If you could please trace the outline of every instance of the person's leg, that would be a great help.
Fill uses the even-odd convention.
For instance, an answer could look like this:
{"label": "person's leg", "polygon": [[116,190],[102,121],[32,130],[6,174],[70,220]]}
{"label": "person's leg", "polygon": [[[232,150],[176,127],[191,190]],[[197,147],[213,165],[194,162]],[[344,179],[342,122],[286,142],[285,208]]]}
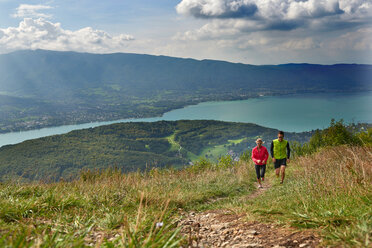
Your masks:
{"label": "person's leg", "polygon": [[260,166],[255,164],[255,168],[256,172],[257,180],[259,184],[259,186],[261,186],[260,171]]}
{"label": "person's leg", "polygon": [[264,181],[265,174],[266,168],[266,164],[264,165],[262,165],[261,170],[260,177],[261,175],[261,180]]}
{"label": "person's leg", "polygon": [[283,183],[285,176],[285,172],[286,166],[285,165],[281,165],[280,169],[281,175],[281,183]]}
{"label": "person's leg", "polygon": [[277,178],[279,178],[280,170],[280,161],[278,160],[276,160],[275,164],[274,162],[275,171]]}

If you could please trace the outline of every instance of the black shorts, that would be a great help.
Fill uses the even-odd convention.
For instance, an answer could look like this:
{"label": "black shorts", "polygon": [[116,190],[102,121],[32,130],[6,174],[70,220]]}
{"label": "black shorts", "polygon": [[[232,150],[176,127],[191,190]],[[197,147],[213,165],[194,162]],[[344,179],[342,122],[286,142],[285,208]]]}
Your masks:
{"label": "black shorts", "polygon": [[265,177],[266,165],[267,164],[261,165],[259,165],[255,164],[255,168],[257,177],[257,179],[263,178]]}
{"label": "black shorts", "polygon": [[287,159],[285,158],[283,159],[276,159],[275,163],[274,164],[275,169],[277,169],[281,167],[282,165],[286,166],[286,163]]}

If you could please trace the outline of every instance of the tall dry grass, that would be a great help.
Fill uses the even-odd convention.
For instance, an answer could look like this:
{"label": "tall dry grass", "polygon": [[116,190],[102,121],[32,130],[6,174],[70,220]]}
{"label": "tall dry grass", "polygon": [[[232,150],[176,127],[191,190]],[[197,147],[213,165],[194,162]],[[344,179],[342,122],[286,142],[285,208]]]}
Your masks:
{"label": "tall dry grass", "polygon": [[319,197],[328,197],[331,195],[343,195],[364,194],[371,190],[372,176],[372,149],[367,147],[358,147],[343,146],[339,147],[332,147],[322,150],[314,155],[299,157],[296,162],[296,166],[304,169],[296,173],[296,177],[300,178],[307,183],[307,187],[311,192]]}
{"label": "tall dry grass", "polygon": [[268,219],[283,224],[304,228],[314,228],[321,231],[327,243],[353,247],[368,247],[372,245],[372,148],[353,146],[325,147],[315,154],[299,157],[290,164],[287,169],[287,176],[284,185],[274,184],[273,189],[246,207],[246,211],[253,212],[264,221]]}
{"label": "tall dry grass", "polygon": [[[243,162],[226,167],[213,166],[209,167],[197,166],[182,170],[164,169],[156,169],[146,172],[136,172],[124,174],[117,170],[111,169],[100,171],[86,171],[82,173],[80,179],[72,182],[61,182],[50,184],[39,183],[27,184],[0,184],[0,247],[83,247],[87,245],[95,245],[105,247],[169,247],[179,244],[175,223],[181,211],[204,209],[213,207],[210,200],[221,197],[230,198],[236,196],[248,194],[252,188],[253,168],[248,168]],[[158,227],[156,223],[163,223]]]}

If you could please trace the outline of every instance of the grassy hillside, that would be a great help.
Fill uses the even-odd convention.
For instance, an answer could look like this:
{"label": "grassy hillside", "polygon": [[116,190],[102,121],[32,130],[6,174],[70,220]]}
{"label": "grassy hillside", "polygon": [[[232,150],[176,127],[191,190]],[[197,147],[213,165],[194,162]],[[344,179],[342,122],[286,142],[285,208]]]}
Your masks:
{"label": "grassy hillside", "polygon": [[252,218],[265,222],[272,222],[302,228],[308,228],[318,230],[323,237],[327,245],[337,243],[347,247],[370,247],[372,243],[372,158],[372,149],[365,147],[352,147],[342,146],[324,149],[312,155],[297,158],[291,165],[285,185],[281,186],[273,176],[274,186],[270,191],[254,200],[240,205],[241,211],[248,211]]}
{"label": "grassy hillside", "polygon": [[13,53],[0,55],[0,132],[6,132],[39,128],[49,126],[96,121],[143,117],[158,116],[170,110],[204,101],[219,100],[245,99],[263,94],[267,95],[312,92],[345,92],[371,90],[372,66],[351,64],[325,65],[298,64],[257,66],[208,60],[198,60],[136,54],[94,54],[37,50],[35,51],[18,51]]}
{"label": "grassy hillside", "polygon": [[[42,247],[84,247],[88,244],[106,247],[120,246],[129,247],[164,247],[168,242],[168,248],[182,237],[176,236],[172,241],[172,235],[176,233],[175,225],[179,211],[185,211],[199,209],[208,207],[210,200],[220,197],[233,197],[248,194],[252,189],[252,175],[245,165],[241,164],[228,169],[224,167],[202,168],[195,167],[183,170],[154,169],[145,173],[133,172],[124,175],[117,171],[109,170],[100,173],[96,172],[84,172],[79,179],[73,182],[61,182],[53,184],[34,183],[30,184],[0,184],[0,246],[19,247],[37,246]],[[156,228],[155,223],[164,223],[163,227]]]}
{"label": "grassy hillside", "polygon": [[[0,177],[2,181],[12,179],[54,181],[61,178],[68,179],[76,177],[81,169],[103,169],[109,167],[115,167],[126,172],[131,171],[149,169],[153,167],[180,167],[186,165],[191,161],[195,161],[202,157],[215,161],[230,150],[240,153],[252,147],[257,135],[268,141],[276,137],[277,130],[263,127],[254,124],[234,123],[215,121],[177,121],[173,122],[161,121],[153,123],[123,123],[82,130],[73,131],[67,134],[48,137],[26,141],[20,144],[0,147]],[[312,134],[308,133],[289,133],[285,136],[290,140],[308,141]]]}
{"label": "grassy hillside", "polygon": [[[289,165],[285,184],[281,185],[275,180],[272,165],[269,165],[267,174],[273,186],[266,193],[255,198],[246,198],[254,189],[255,176],[252,163],[248,162],[209,164],[198,164],[183,170],[155,169],[145,173],[135,172],[123,174],[113,170],[102,172],[84,172],[77,181],[49,184],[38,183],[28,184],[0,184],[0,246],[25,247],[33,246],[44,247],[83,247],[87,245],[106,247],[160,247],[188,242],[177,233],[176,223],[181,212],[214,209],[228,209],[247,214],[248,219],[301,229],[311,229],[320,234],[325,245],[335,245],[345,247],[370,247],[372,240],[372,185],[372,149],[367,147],[340,146],[324,148],[312,155],[298,157]],[[162,227],[156,227],[156,223],[163,223]],[[217,197],[222,200],[214,201]]]}

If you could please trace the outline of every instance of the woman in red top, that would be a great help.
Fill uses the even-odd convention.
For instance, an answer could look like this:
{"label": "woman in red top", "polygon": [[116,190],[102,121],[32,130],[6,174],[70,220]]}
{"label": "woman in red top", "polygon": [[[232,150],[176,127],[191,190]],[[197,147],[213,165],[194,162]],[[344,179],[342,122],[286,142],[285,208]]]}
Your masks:
{"label": "woman in red top", "polygon": [[261,138],[258,138],[256,141],[257,146],[252,150],[252,159],[255,164],[255,168],[257,177],[257,180],[259,184],[259,188],[263,188],[261,182],[261,180],[264,181],[264,177],[266,168],[266,163],[269,155],[267,150],[266,147],[262,146],[263,142]]}

